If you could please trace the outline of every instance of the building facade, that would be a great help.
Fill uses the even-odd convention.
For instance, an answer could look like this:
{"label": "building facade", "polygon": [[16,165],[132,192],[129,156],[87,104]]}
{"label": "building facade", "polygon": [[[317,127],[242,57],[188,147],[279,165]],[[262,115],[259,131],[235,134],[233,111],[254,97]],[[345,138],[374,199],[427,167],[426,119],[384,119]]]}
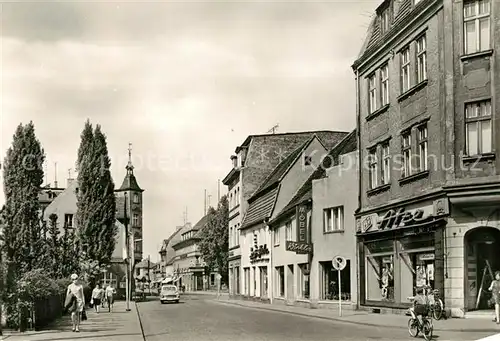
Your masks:
{"label": "building facade", "polygon": [[[228,186],[229,198],[231,203],[231,192],[233,196],[233,202],[230,206],[230,229],[229,233],[230,245],[229,281],[231,286],[240,288],[231,290],[232,295],[254,297],[257,290],[257,284],[256,280],[251,283],[250,266],[251,268],[250,250],[256,238],[259,247],[267,243],[268,233],[265,228],[261,229],[252,228],[241,231],[243,218],[249,206],[248,200],[262,184],[268,175],[287,157],[315,134],[327,148],[331,148],[347,134],[344,132],[323,131],[307,132],[277,134],[249,135],[242,144],[236,148],[235,155],[231,157],[233,163],[232,168],[223,181],[224,185]],[[267,274],[262,277],[266,278]]]}
{"label": "building facade", "polygon": [[360,284],[360,306],[400,309],[408,307],[407,297],[413,295],[415,287],[429,285],[438,290],[453,316],[462,316],[467,311],[487,308],[488,297],[480,290],[491,282],[489,270],[500,270],[498,249],[500,186],[498,147],[500,143],[498,106],[498,54],[493,52],[499,44],[499,26],[500,4],[486,0],[438,0],[402,1],[386,0],[377,9],[360,55],[353,66],[356,75],[358,120],[361,168],[359,180],[360,193],[357,217]]}

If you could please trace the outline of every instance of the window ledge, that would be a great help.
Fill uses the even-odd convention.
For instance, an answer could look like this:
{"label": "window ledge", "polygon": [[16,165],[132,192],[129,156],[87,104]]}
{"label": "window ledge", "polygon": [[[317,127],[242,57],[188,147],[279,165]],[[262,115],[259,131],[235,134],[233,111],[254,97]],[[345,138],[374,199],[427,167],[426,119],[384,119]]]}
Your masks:
{"label": "window ledge", "polygon": [[385,105],[371,113],[366,117],[366,121],[369,121],[373,119],[378,116],[387,111],[390,105],[388,104]]}
{"label": "window ledge", "polygon": [[484,154],[477,155],[471,156],[464,156],[462,157],[462,161],[464,164],[477,162],[484,161],[490,161],[495,160],[496,156],[495,153],[486,153]]}
{"label": "window ledge", "polygon": [[425,80],[414,86],[408,90],[404,93],[400,95],[397,99],[398,102],[400,102],[404,100],[410,96],[424,88],[428,83],[428,79]]}
{"label": "window ledge", "polygon": [[486,57],[492,56],[494,51],[493,49],[489,49],[491,50],[482,51],[474,53],[461,56],[460,58],[462,62],[465,62],[471,59]]}
{"label": "window ledge", "polygon": [[324,231],[323,234],[332,234],[343,233],[346,231],[344,230],[335,230],[333,231]]}
{"label": "window ledge", "polygon": [[375,188],[371,189],[367,191],[367,196],[371,196],[387,191],[391,186],[391,184],[389,183],[387,184],[381,185]]}
{"label": "window ledge", "polygon": [[430,172],[428,171],[430,170],[426,170],[403,178],[399,180],[399,184],[402,185],[415,181],[421,179],[428,177]]}

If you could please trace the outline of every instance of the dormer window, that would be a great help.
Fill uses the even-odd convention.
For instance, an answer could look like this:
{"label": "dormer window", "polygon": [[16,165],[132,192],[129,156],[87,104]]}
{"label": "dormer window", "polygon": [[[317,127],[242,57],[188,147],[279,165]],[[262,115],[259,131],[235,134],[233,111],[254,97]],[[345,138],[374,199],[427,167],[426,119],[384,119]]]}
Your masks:
{"label": "dormer window", "polygon": [[386,7],[380,14],[381,35],[387,32],[389,30],[390,26],[390,7]]}

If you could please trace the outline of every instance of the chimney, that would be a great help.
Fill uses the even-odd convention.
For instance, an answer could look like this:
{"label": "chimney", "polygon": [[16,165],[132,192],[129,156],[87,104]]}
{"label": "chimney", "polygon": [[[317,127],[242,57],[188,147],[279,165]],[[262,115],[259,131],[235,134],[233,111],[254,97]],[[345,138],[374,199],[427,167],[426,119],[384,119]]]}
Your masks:
{"label": "chimney", "polygon": [[182,226],[177,226],[176,229],[176,231],[178,231],[184,227]]}
{"label": "chimney", "polygon": [[233,164],[233,168],[237,168],[238,164],[237,166],[237,156],[233,155],[232,155],[230,159],[231,159]]}

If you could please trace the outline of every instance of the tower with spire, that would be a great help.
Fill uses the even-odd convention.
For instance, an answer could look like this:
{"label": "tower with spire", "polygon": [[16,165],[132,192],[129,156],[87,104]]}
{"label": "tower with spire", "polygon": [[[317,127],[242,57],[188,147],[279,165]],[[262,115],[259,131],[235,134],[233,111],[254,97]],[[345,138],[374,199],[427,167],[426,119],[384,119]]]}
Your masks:
{"label": "tower with spire", "polygon": [[131,241],[133,241],[134,257],[136,264],[142,260],[143,240],[143,195],[144,190],[140,188],[134,174],[134,167],[132,163],[132,144],[129,142],[128,155],[128,162],[126,167],[126,174],[121,186],[119,189],[115,190],[117,197],[117,219],[124,223],[126,219],[132,235]]}

